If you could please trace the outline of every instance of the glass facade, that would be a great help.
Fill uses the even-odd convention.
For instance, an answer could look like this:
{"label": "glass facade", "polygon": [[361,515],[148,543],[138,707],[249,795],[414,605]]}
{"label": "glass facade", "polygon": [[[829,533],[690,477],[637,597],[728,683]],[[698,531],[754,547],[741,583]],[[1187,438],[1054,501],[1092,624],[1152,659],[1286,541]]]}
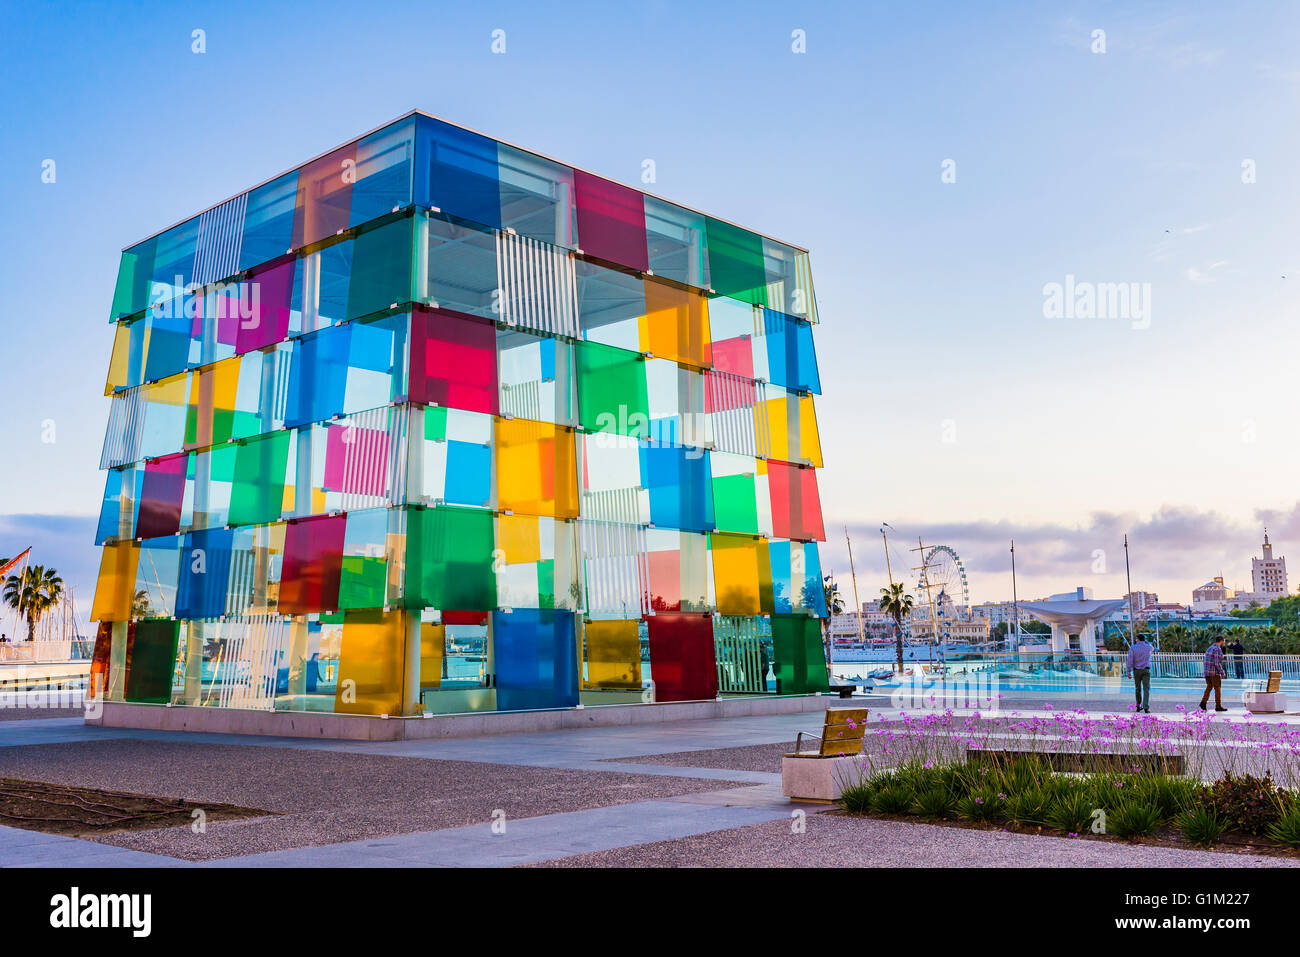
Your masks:
{"label": "glass facade", "polygon": [[99,622],[93,672],[109,699],[190,706],[400,715],[707,699],[722,694],[804,693],[826,687],[820,620],[826,616],[817,546],[825,537],[817,480],[822,458],[814,401],[822,393],[813,339],[818,315],[805,251],[417,112],[124,250],[109,315],[116,328],[106,384],[111,409],[100,464],[107,474],[96,538],[103,551],[92,617]]}

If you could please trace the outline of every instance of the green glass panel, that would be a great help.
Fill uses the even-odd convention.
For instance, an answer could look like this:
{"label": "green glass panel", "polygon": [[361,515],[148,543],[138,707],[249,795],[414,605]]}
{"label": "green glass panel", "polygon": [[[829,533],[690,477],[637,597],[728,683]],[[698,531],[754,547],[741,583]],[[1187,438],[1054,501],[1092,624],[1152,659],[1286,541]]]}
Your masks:
{"label": "green glass panel", "polygon": [[346,317],[350,319],[381,311],[396,303],[403,303],[411,300],[412,220],[408,217],[404,217],[380,227],[360,233],[354,241],[348,287]]}
{"label": "green glass panel", "polygon": [[264,524],[279,521],[283,507],[284,483],[291,438],[297,433],[289,430],[283,430],[242,442],[238,447],[228,523],[232,525]]}
{"label": "green glass panel", "polygon": [[774,655],[776,662],[777,692],[783,694],[798,694],[829,690],[825,658],[819,619],[804,615],[772,615],[771,622]]}
{"label": "green glass panel", "polygon": [[424,439],[431,441],[445,440],[447,436],[447,409],[444,405],[436,407],[425,407],[424,412]]}
{"label": "green glass panel", "polygon": [[755,534],[759,533],[756,491],[754,477],[745,475],[717,476],[712,479],[715,523],[718,530]]}
{"label": "green glass panel", "polygon": [[610,432],[643,438],[649,438],[649,400],[644,361],[640,354],[590,341],[579,341],[577,347],[579,415],[580,424],[589,431]]}
{"label": "green glass panel", "polygon": [[488,510],[450,507],[439,507],[430,509],[413,509],[408,512],[407,558],[405,592],[406,607],[433,607],[443,610],[490,610],[496,607],[496,578],[493,566],[493,553],[495,546],[493,514]]}
{"label": "green glass panel", "polygon": [[339,607],[345,609],[369,609],[382,608],[386,601],[387,561],[383,558],[367,556],[343,555],[340,578]]}
{"label": "green glass panel", "polygon": [[154,264],[157,239],[152,239],[122,252],[110,318],[114,321],[123,316],[132,315],[146,308]]}
{"label": "green glass panel", "polygon": [[537,579],[539,602],[539,608],[555,608],[555,565],[554,560],[542,560],[537,565]]}
{"label": "green glass panel", "polygon": [[234,481],[239,446],[233,442],[215,447],[208,452],[209,479],[213,481],[230,482]]}
{"label": "green glass panel", "polygon": [[133,628],[128,655],[125,689],[125,697],[127,701],[165,704],[170,700],[180,621],[165,619],[149,619],[136,622]]}
{"label": "green glass panel", "polygon": [[768,306],[766,291],[766,276],[761,236],[721,221],[710,218],[706,220],[710,282],[715,293],[758,305]]}

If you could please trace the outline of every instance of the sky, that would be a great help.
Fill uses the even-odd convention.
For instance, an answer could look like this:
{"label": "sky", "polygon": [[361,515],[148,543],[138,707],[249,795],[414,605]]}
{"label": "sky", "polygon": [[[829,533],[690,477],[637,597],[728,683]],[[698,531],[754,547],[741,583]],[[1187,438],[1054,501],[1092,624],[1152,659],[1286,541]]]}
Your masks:
{"label": "sky", "polygon": [[[104,480],[97,466],[110,404],[102,392],[113,335],[107,319],[121,248],[416,107],[634,186],[653,158],[655,193],[809,249],[821,320],[816,339],[824,394],[817,405],[826,468],[819,475],[827,532],[821,563],[847,586],[846,530],[852,539],[860,595],[871,598],[886,578],[881,522],[893,527],[896,566],[918,538],[961,554],[975,601],[1010,598],[1009,540],[1015,539],[1020,598],[1090,586],[1099,597],[1124,593],[1123,535],[1130,537],[1133,586],[1179,602],[1215,574],[1244,589],[1266,523],[1277,554],[1300,556],[1300,447],[1293,399],[1300,258],[1295,178],[1299,157],[1300,5],[1264,3],[685,3],[425,3],[265,3],[6,4],[0,14],[0,66],[7,94],[0,139],[0,278],[7,293],[0,319],[0,556],[35,545],[35,560],[58,567],[87,609],[99,560],[92,538]],[[1137,294],[1122,317],[1088,318],[1082,308],[1052,313],[1050,288],[1130,284]],[[205,53],[193,52],[193,30],[204,30]],[[505,53],[491,52],[496,30],[504,31]]]}

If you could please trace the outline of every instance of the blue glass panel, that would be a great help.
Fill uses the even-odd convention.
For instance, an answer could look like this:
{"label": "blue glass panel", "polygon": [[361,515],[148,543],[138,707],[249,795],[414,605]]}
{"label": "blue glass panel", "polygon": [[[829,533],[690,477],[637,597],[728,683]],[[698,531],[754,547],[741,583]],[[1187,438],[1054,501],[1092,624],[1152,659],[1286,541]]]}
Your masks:
{"label": "blue glass panel", "polygon": [[792,592],[791,545],[790,541],[771,541],[768,548],[773,585],[774,613],[791,613],[793,609]]}
{"label": "blue glass panel", "polygon": [[805,570],[804,607],[812,611],[815,617],[822,619],[829,617],[826,601],[818,550],[816,541],[803,544],[804,552]]}
{"label": "blue glass panel", "polygon": [[267,262],[285,254],[292,244],[298,180],[298,172],[295,170],[249,192],[247,200],[239,262],[242,270]]}
{"label": "blue glass panel", "polygon": [[186,536],[181,558],[175,616],[188,619],[221,617],[226,611],[226,597],[234,532],[222,527],[189,532]]}
{"label": "blue glass panel", "polygon": [[494,611],[492,615],[498,710],[514,710],[571,707],[579,704],[576,642],[573,612],[538,609],[517,609],[509,613]]}
{"label": "blue glass panel", "polygon": [[811,324],[770,309],[763,309],[763,317],[769,372],[772,382],[792,391],[802,391],[820,394],[821,389],[812,332]]}
{"label": "blue glass panel", "polygon": [[346,388],[352,325],[344,325],[302,337],[296,343],[291,367],[287,410],[284,423],[290,427],[328,419],[343,413]]}
{"label": "blue glass panel", "polygon": [[105,490],[96,535],[95,545],[102,545],[106,539],[119,537],[121,513],[121,495],[124,483],[128,488],[133,509],[129,526],[128,538],[135,528],[135,514],[142,494],[143,470],[128,467],[107,470]]}
{"label": "blue glass panel", "polygon": [[491,451],[489,446],[451,440],[447,444],[446,476],[444,490],[444,499],[449,503],[477,506],[486,505],[490,497]]}
{"label": "blue glass panel", "polygon": [[415,191],[415,201],[418,205],[438,208],[444,213],[496,228],[501,228],[500,191],[497,144],[495,140],[425,117],[419,117],[417,129]]}
{"label": "blue glass panel", "polygon": [[695,531],[707,531],[715,528],[709,457],[706,451],[651,442],[640,445],[641,483],[649,492],[651,522],[658,526]]}
{"label": "blue glass panel", "polygon": [[190,343],[193,320],[184,314],[181,299],[154,308],[146,319],[148,335],[147,351],[144,357],[144,381],[151,381],[163,378],[185,370],[189,364]]}

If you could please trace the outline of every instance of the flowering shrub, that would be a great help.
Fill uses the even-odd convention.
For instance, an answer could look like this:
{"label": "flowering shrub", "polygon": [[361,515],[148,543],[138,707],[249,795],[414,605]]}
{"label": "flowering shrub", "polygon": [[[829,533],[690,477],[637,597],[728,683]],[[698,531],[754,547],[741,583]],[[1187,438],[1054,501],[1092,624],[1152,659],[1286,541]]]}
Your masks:
{"label": "flowering shrub", "polygon": [[1204,802],[1230,828],[1240,830],[1253,835],[1265,834],[1281,815],[1285,799],[1267,773],[1261,778],[1249,775],[1235,776],[1230,773],[1223,778],[1215,782],[1204,798]]}

